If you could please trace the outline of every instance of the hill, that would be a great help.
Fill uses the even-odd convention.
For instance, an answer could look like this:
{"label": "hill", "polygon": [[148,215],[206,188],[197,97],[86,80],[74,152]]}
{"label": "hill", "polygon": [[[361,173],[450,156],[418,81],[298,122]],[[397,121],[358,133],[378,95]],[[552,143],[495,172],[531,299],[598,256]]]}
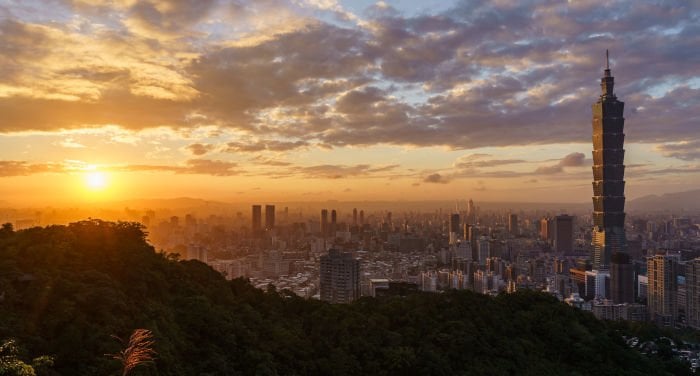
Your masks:
{"label": "hill", "polygon": [[635,211],[670,212],[696,212],[700,211],[700,189],[687,191],[670,193],[664,194],[660,196],[656,195],[651,195],[640,197],[629,202],[628,206],[630,210]]}
{"label": "hill", "polygon": [[646,357],[626,347],[621,338],[621,328],[597,320],[591,315],[567,306],[546,295],[525,291],[493,298],[464,291],[452,291],[442,294],[420,294],[384,299],[364,298],[350,305],[331,305],[316,301],[308,301],[283,292],[257,290],[244,280],[227,281],[206,265],[195,261],[179,261],[153,250],[138,224],[89,221],[13,232],[9,227],[0,231],[0,339],[15,338],[27,360],[46,354],[54,357],[54,375],[110,375],[119,372],[119,364],[103,354],[118,352],[120,344],[110,336],[127,337],[134,328],[147,328],[155,334],[157,359],[151,366],[137,368],[134,375],[466,375],[554,375],[558,374],[643,375],[681,374],[689,368],[679,364]]}

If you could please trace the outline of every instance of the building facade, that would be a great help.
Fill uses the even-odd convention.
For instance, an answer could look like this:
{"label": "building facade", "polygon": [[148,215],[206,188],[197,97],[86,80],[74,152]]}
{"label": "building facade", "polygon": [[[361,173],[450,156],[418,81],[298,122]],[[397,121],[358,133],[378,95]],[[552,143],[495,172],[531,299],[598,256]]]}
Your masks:
{"label": "building facade", "polygon": [[594,210],[593,215],[592,243],[593,247],[593,269],[605,269],[609,267],[611,255],[617,252],[624,252],[626,248],[626,237],[624,225],[625,220],[624,171],[624,152],[623,145],[625,136],[623,132],[624,124],[624,102],[619,101],[614,93],[614,78],[611,74],[608,61],[600,84],[602,92],[597,102],[592,106],[593,118],[593,201]]}
{"label": "building facade", "polygon": [[664,255],[656,255],[647,259],[647,275],[648,279],[647,296],[647,303],[650,319],[660,325],[665,326],[674,326],[675,324],[678,312],[677,301],[677,283],[678,269],[679,265],[676,257]]}
{"label": "building facade", "polygon": [[332,249],[326,255],[322,255],[320,259],[320,296],[321,300],[333,303],[350,303],[360,297],[360,267],[359,260],[354,259],[351,252],[341,252],[340,250]]}

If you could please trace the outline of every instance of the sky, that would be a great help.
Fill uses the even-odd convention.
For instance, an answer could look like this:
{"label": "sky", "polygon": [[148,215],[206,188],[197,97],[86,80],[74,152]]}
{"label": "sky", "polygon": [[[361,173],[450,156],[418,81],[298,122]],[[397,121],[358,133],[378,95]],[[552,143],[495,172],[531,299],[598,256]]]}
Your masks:
{"label": "sky", "polygon": [[135,198],[193,197],[231,202],[399,200],[465,200],[524,202],[586,202],[591,197],[591,105],[598,99],[607,48],[618,98],[625,102],[626,195],[631,198],[700,188],[700,3],[692,1],[495,1],[241,0],[44,0],[0,0],[0,202],[20,205],[66,205]]}

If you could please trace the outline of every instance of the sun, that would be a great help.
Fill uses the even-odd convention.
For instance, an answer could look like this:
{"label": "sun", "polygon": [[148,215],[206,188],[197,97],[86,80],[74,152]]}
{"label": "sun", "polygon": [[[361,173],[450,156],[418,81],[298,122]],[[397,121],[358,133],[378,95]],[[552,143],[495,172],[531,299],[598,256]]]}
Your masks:
{"label": "sun", "polygon": [[94,171],[86,173],[85,178],[85,182],[88,188],[95,191],[104,189],[107,185],[107,179],[106,175],[102,172],[97,171]]}

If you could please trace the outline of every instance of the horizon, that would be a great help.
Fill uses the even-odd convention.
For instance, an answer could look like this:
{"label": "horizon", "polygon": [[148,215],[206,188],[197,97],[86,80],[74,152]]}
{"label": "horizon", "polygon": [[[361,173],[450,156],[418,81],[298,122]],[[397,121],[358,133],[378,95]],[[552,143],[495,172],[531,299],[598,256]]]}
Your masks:
{"label": "horizon", "polygon": [[1,47],[0,128],[0,197],[14,206],[91,206],[148,197],[188,197],[232,203],[330,201],[350,202],[479,200],[483,202],[584,204],[592,199],[591,106],[598,98],[607,49],[619,99],[625,103],[626,195],[630,199],[698,189],[700,178],[700,140],[696,129],[700,113],[695,101],[700,95],[698,12],[697,5],[644,3],[524,4],[497,1],[479,5],[457,2],[360,1],[242,2],[213,1],[184,3],[118,1],[104,4],[69,0],[47,3],[34,1],[0,4],[0,34],[5,44]]}

